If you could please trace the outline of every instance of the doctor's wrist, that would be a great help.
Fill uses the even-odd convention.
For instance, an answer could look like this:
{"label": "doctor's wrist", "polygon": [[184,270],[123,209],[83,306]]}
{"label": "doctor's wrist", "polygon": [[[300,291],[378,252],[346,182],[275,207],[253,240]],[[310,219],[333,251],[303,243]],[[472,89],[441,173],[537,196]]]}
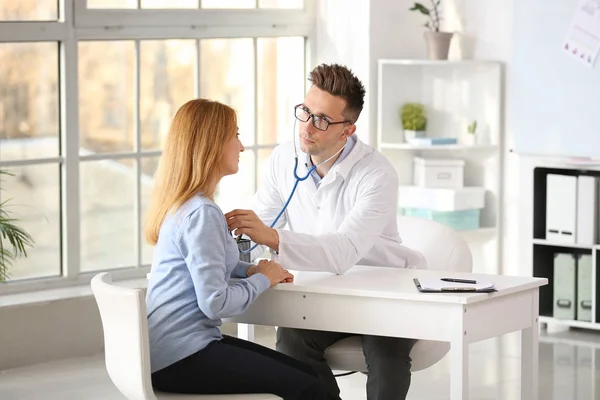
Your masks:
{"label": "doctor's wrist", "polygon": [[273,228],[270,228],[270,236],[269,243],[266,243],[267,246],[276,252],[279,252],[279,236],[277,230]]}
{"label": "doctor's wrist", "polygon": [[252,264],[246,271],[246,277],[250,277],[256,273],[256,265]]}

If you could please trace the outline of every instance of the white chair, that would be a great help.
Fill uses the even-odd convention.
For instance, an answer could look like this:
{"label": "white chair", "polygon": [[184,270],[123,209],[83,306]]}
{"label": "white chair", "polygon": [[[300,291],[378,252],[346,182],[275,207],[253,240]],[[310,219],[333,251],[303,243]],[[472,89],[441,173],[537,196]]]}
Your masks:
{"label": "white chair", "polygon": [[101,273],[92,278],[91,285],[100,313],[104,334],[105,360],[107,371],[112,381],[119,391],[129,400],[185,399],[212,400],[272,400],[281,398],[275,395],[263,394],[219,395],[194,395],[155,393],[151,384],[149,346],[145,299],[144,290],[134,289],[113,285],[110,275],[106,273]]}
{"label": "white chair", "polygon": [[[472,257],[470,249],[466,242],[452,229],[437,222],[415,217],[399,217],[398,222],[400,236],[406,246],[421,253],[427,262],[427,269],[434,270],[444,270],[462,272],[472,272]],[[339,341],[326,349],[325,357],[332,370],[368,372],[362,348],[361,338],[357,335]],[[445,342],[418,340],[413,347],[410,355],[412,360],[411,372],[426,369],[439,361],[450,351],[450,344]]]}

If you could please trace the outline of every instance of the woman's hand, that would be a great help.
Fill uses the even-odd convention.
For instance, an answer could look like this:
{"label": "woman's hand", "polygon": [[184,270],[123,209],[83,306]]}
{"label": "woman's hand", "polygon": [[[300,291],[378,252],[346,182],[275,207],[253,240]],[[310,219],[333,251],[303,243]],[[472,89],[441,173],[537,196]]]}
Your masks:
{"label": "woman's hand", "polygon": [[[290,272],[285,269],[279,264],[274,261],[265,260],[261,260],[254,268],[252,274],[261,273],[265,275],[269,280],[271,284],[271,287],[279,283],[293,282],[294,276]],[[250,267],[248,271],[248,276],[250,276]]]}

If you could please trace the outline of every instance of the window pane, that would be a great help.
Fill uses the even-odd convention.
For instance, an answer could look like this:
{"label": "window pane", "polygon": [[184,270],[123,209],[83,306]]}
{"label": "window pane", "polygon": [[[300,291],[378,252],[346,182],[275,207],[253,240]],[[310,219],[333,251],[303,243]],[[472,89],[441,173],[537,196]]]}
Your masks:
{"label": "window pane", "polygon": [[237,208],[248,208],[250,205],[250,201],[255,191],[255,151],[246,151],[240,154],[239,170],[237,174],[227,176],[222,179],[215,194],[215,201],[220,207],[224,213]]}
{"label": "window pane", "polygon": [[147,213],[151,198],[154,177],[159,161],[159,157],[145,157],[141,159],[141,211],[140,216],[142,223],[142,230],[141,234],[142,244],[142,257],[141,264],[143,265],[152,263],[152,256],[153,246],[151,246],[146,242],[144,233],[146,213]]}
{"label": "window pane", "polygon": [[201,0],[201,7],[208,9],[243,9],[256,8],[256,0]]}
{"label": "window pane", "polygon": [[135,202],[136,187],[135,168],[135,161],[130,159],[124,160],[107,160],[84,162],[80,163],[80,195],[81,203],[80,207],[81,223],[81,271],[90,271],[102,269],[111,269],[137,265]]}
{"label": "window pane", "polygon": [[59,153],[58,133],[59,126],[58,67],[58,44],[53,41],[43,43],[0,43],[0,160],[7,160],[57,157]]}
{"label": "window pane", "polygon": [[50,21],[58,19],[58,0],[0,0],[0,21]]}
{"label": "window pane", "polygon": [[190,8],[199,8],[199,0],[141,0],[141,7],[149,9],[167,9]]}
{"label": "window pane", "polygon": [[258,92],[258,144],[273,144],[293,139],[294,120],[293,107],[304,100],[304,90],[306,78],[304,74],[304,37],[292,37],[290,38],[258,38],[257,43],[258,69],[257,74],[258,84],[257,88]]}
{"label": "window pane", "polygon": [[195,40],[168,40],[166,41],[142,41],[140,47],[141,64],[140,71],[140,91],[141,135],[142,149],[161,149],[173,117],[180,106],[194,97],[195,77],[195,65],[197,61]]}
{"label": "window pane", "polygon": [[302,9],[304,6],[304,0],[258,0],[259,8],[264,8],[287,9]]}
{"label": "window pane", "polygon": [[[61,263],[60,200],[59,165],[35,165],[6,168],[1,168],[12,174],[12,176],[2,175],[0,185],[0,202],[8,201],[2,208],[10,212],[12,217],[18,220],[17,224],[26,230],[33,238],[34,242],[33,247],[27,249],[27,258],[20,258],[12,264],[9,270],[10,280],[56,276],[61,275]],[[12,251],[10,244],[8,248]]]}
{"label": "window pane", "polygon": [[79,114],[80,136],[80,150],[81,154],[126,151],[132,151],[134,140],[134,108],[135,94],[134,90],[135,76],[134,66],[135,48],[133,41],[110,41],[106,42],[79,42]]}
{"label": "window pane", "polygon": [[200,55],[200,97],[216,100],[233,107],[237,111],[240,139],[244,145],[254,145],[255,119],[254,61],[252,39],[211,39],[201,40]]}
{"label": "window pane", "polygon": [[108,9],[130,9],[137,8],[137,0],[87,0],[87,8]]}

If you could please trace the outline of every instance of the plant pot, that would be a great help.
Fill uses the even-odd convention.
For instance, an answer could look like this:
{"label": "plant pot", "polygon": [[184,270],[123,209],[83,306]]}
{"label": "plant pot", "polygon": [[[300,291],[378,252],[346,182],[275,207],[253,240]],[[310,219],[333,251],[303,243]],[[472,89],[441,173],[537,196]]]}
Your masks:
{"label": "plant pot", "polygon": [[425,137],[425,131],[406,130],[405,128],[404,133],[404,138],[406,142],[408,142],[413,139],[417,138],[421,138]]}
{"label": "plant pot", "polygon": [[432,60],[443,60],[448,59],[448,56],[450,45],[451,40],[454,34],[450,32],[445,32],[425,31],[424,34],[427,46],[428,58]]}
{"label": "plant pot", "polygon": [[471,133],[465,133],[462,138],[462,143],[465,145],[472,146],[476,144],[476,135]]}

